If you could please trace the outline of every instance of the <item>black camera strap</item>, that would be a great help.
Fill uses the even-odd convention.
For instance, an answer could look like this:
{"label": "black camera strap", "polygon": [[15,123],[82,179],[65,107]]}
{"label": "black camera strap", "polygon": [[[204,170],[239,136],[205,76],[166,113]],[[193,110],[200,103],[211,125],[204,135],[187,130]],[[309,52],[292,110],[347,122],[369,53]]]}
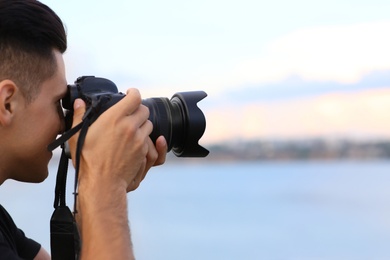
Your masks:
{"label": "black camera strap", "polygon": [[77,192],[78,174],[82,144],[83,144],[89,124],[88,118],[70,131],[61,136],[66,142],[77,130],[81,129],[78,141],[76,159],[76,171],[74,191],[74,215],[66,204],[66,184],[69,161],[69,158],[65,150],[65,144],[62,144],[62,151],[58,169],[55,189],[54,208],[55,208],[50,222],[51,244],[51,254],[53,260],[74,260],[79,258],[81,247],[81,241],[77,225],[75,219],[75,215],[77,212]]}
{"label": "black camera strap", "polygon": [[73,260],[78,259],[81,243],[76,223],[73,215],[66,204],[66,180],[69,160],[65,152],[65,147],[63,147],[57,177],[55,190],[54,211],[52,215],[50,223],[51,243],[51,254],[53,260]]}
{"label": "black camera strap", "polygon": [[[80,258],[81,241],[75,218],[75,214],[77,214],[77,197],[78,193],[77,189],[80,163],[81,152],[89,126],[95,121],[100,114],[99,112],[103,104],[107,102],[107,99],[103,98],[98,100],[91,105],[84,115],[81,123],[67,131],[63,135],[48,146],[51,151],[61,145],[62,151],[57,174],[55,191],[54,206],[54,211],[50,222],[51,244],[51,254],[53,260],[76,260]],[[76,164],[75,171],[74,196],[74,206],[73,215],[66,203],[66,182],[70,155],[69,157],[66,152],[65,142],[76,133],[80,131],[76,149]],[[68,120],[73,117],[73,113],[68,113],[66,116]]]}

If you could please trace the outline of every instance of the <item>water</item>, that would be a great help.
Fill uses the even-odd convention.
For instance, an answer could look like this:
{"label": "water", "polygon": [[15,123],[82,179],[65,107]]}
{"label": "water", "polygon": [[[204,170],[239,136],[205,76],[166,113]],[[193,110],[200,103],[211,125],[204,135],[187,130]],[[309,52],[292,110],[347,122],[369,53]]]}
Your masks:
{"label": "water", "polygon": [[[148,260],[155,259],[185,260],[200,259],[248,259],[390,259],[390,162],[320,162],[262,163],[245,163],[168,164],[153,169],[137,191],[129,194],[129,215],[135,252],[138,259]],[[53,192],[56,166],[51,165],[52,174],[45,183],[36,185],[11,182],[6,182],[0,190],[0,203],[4,205],[13,216],[15,221],[27,234],[40,242],[49,250],[49,221],[52,210]],[[67,202],[72,203],[70,195]]]}

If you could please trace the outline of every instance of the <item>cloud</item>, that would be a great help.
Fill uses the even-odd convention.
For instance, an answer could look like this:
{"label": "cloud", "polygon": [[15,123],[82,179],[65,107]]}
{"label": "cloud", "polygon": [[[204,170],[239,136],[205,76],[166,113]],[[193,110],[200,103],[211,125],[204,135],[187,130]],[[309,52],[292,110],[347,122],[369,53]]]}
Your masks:
{"label": "cloud", "polygon": [[[361,90],[383,88],[389,86],[390,80],[390,70],[384,71],[374,71],[368,74],[362,76],[359,82],[353,83],[346,83],[334,81],[308,81],[298,76],[291,76],[280,81],[275,82],[243,86],[239,89],[232,89],[218,95],[218,99],[222,102],[229,102],[230,104],[239,105],[247,103],[258,102],[280,101],[305,97],[310,97],[322,95],[329,93],[344,91],[345,92],[353,92]],[[216,98],[212,96],[211,98]]]}
{"label": "cloud", "polygon": [[266,48],[262,51],[262,55],[240,62],[229,74],[236,86],[262,83],[277,82],[294,75],[308,81],[333,81],[343,83],[355,83],[371,71],[390,70],[390,53],[388,49],[390,45],[390,35],[386,32],[390,31],[390,21],[381,21],[368,23],[339,26],[328,26],[307,28],[294,31],[270,42]]}
{"label": "cloud", "polygon": [[[390,20],[374,22],[339,26],[341,25],[312,27],[296,30],[275,39],[263,46],[259,45],[257,49],[252,49],[252,55],[239,55],[241,50],[235,50],[230,55],[230,59],[214,60],[211,55],[208,60],[202,60],[204,66],[199,66],[201,60],[197,61],[197,67],[186,64],[190,72],[180,69],[180,73],[174,76],[171,82],[165,82],[161,84],[157,82],[147,85],[145,89],[152,89],[171,88],[187,86],[192,89],[201,88],[207,90],[210,95],[220,95],[227,91],[240,89],[250,86],[264,89],[299,78],[304,82],[317,83],[312,85],[313,88],[322,86],[318,82],[347,85],[357,83],[374,72],[383,71],[390,71],[390,52],[388,48],[390,44],[390,35],[385,32],[390,31]],[[287,91],[300,93],[302,88],[296,84]],[[248,49],[242,52],[247,53]]]}

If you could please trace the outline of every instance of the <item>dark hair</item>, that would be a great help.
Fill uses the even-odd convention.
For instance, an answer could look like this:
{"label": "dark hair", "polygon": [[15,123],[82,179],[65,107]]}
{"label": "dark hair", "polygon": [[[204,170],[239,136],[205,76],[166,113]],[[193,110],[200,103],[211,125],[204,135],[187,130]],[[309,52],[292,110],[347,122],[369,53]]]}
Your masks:
{"label": "dark hair", "polygon": [[56,59],[53,50],[57,50],[64,54],[67,48],[67,43],[65,29],[61,19],[50,8],[36,0],[0,0],[0,80],[10,79],[16,83],[28,101],[31,101],[40,91],[39,87],[42,82],[53,76],[57,69]]}

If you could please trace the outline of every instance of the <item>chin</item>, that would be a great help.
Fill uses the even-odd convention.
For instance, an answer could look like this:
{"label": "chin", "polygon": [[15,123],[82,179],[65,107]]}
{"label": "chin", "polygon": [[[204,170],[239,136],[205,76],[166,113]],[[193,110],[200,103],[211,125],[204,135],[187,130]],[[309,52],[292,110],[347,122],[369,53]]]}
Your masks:
{"label": "chin", "polygon": [[30,175],[24,176],[26,175],[22,176],[13,179],[17,181],[29,183],[40,183],[44,181],[48,176],[48,169],[46,168],[45,170],[39,171],[33,171],[28,174]]}
{"label": "chin", "polygon": [[47,168],[46,171],[42,172],[43,173],[39,175],[38,173],[36,176],[37,177],[34,182],[35,183],[40,183],[47,179],[49,173]]}

